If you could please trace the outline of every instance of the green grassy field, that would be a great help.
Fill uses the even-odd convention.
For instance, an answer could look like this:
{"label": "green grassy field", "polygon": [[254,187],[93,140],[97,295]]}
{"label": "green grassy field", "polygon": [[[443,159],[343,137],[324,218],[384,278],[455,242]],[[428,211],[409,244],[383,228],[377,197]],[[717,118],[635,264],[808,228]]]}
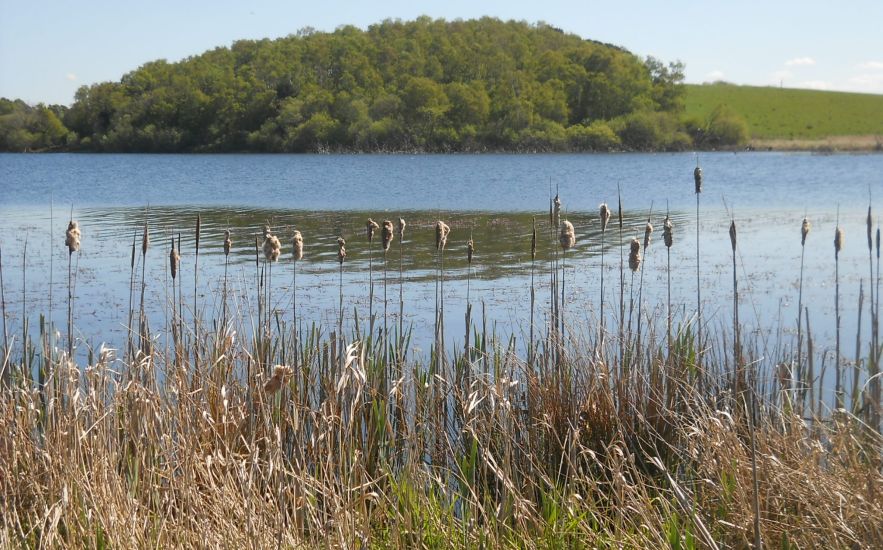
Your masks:
{"label": "green grassy field", "polygon": [[822,139],[831,136],[883,135],[883,95],[879,95],[765,87],[741,86],[726,84],[687,85],[686,108],[688,115],[705,119],[718,105],[725,104],[744,117],[748,123],[751,139]]}

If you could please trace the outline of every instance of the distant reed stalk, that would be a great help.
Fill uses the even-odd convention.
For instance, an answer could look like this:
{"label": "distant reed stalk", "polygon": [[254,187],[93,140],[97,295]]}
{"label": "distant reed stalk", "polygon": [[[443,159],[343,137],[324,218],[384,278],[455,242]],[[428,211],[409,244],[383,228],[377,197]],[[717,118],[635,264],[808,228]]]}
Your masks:
{"label": "distant reed stalk", "polygon": [[671,354],[672,318],[671,295],[671,274],[670,251],[673,244],[673,227],[667,208],[666,216],[663,222],[663,238],[666,249],[666,255],[667,297],[667,346],[669,355]]}
{"label": "distant reed stalk", "polygon": [[8,334],[6,309],[5,298],[5,289],[3,281],[2,258],[2,247],[0,247],[0,308],[2,308],[4,347],[4,351],[3,362],[0,366],[2,370],[2,380],[4,385],[8,387],[11,376],[11,372],[9,364],[9,360],[10,352]]}
{"label": "distant reed stalk", "polygon": [[388,252],[394,237],[394,227],[391,220],[384,220],[381,229],[381,241],[383,252],[384,273],[383,274],[384,298],[384,303],[383,336],[381,340],[384,348],[384,369],[389,365],[388,354],[388,344],[389,340],[388,331],[388,296],[387,292],[388,286]]}
{"label": "distant reed stalk", "polygon": [[[184,341],[183,322],[183,277],[178,277],[178,332],[179,341],[182,348],[182,354],[183,352]],[[179,256],[178,265],[179,273],[181,267],[180,256],[182,249],[182,237],[180,231],[177,235],[177,249]]]}
{"label": "distant reed stalk", "polygon": [[172,280],[172,315],[171,324],[175,353],[176,366],[180,367],[180,344],[176,329],[179,312],[177,311],[176,302],[176,280],[180,259],[180,255],[176,250],[174,237],[170,237],[171,244],[169,256],[170,273]]}
{"label": "distant reed stalk", "polygon": [[736,257],[737,231],[735,221],[731,220],[729,231],[732,253],[733,279],[733,328],[734,332],[733,349],[733,358],[737,381],[737,392],[741,392],[747,389],[742,371],[741,355],[740,350],[739,306],[739,299],[737,279],[737,264]]}
{"label": "distant reed stalk", "polygon": [[[404,344],[404,320],[403,315],[404,309],[403,288],[403,250],[404,234],[406,226],[406,222],[404,218],[399,218],[398,222],[399,248],[399,348],[402,348]],[[400,349],[399,363],[403,360]]]}
{"label": "distant reed stalk", "polygon": [[147,212],[145,212],[145,220],[143,226],[141,252],[142,250],[142,263],[141,286],[139,314],[139,347],[143,353],[146,349],[146,340],[147,336],[145,333],[146,329],[145,302],[146,280],[146,256],[149,246],[150,238],[147,217]]}
{"label": "distant reed stalk", "polygon": [[298,342],[299,330],[297,322],[297,316],[296,297],[297,293],[296,280],[297,262],[303,259],[303,236],[299,230],[295,230],[292,239],[292,319],[294,346],[294,365],[298,366]]}
{"label": "distant reed stalk", "polygon": [[[81,233],[77,222],[71,219],[67,229],[65,243],[69,251],[68,272],[68,357],[72,359],[73,341],[73,316],[74,290],[74,280],[75,274],[72,273],[72,257],[75,252],[79,252],[80,246]],[[23,316],[25,311],[23,303]]]}
{"label": "distant reed stalk", "polygon": [[531,277],[530,300],[530,339],[528,349],[528,363],[533,373],[534,359],[534,326],[535,304],[535,264],[537,240],[536,223],[536,219],[534,215],[532,222],[532,228],[530,249],[531,257]]}
{"label": "distant reed stalk", "polygon": [[620,185],[617,185],[618,203],[618,218],[619,240],[620,262],[619,268],[620,280],[619,326],[620,368],[623,366],[625,355],[625,333],[624,329],[625,317],[625,308],[624,293],[625,283],[624,272],[625,266],[623,249],[624,245],[623,232],[623,216]]}
{"label": "distant reed stalk", "polygon": [[[338,247],[339,279],[339,307],[338,330],[338,337],[341,343],[343,340],[343,317],[344,313],[343,306],[343,269],[346,256],[346,242],[342,237],[338,237],[337,241]],[[343,361],[343,354],[341,353],[341,361]]]}
{"label": "distant reed stalk", "polygon": [[373,305],[374,286],[373,283],[373,240],[375,233],[379,228],[379,225],[373,219],[369,218],[366,223],[366,230],[369,252],[369,332],[373,340],[373,330],[374,322]]}
{"label": "distant reed stalk", "polygon": [[604,250],[606,230],[611,214],[610,210],[606,203],[602,203],[599,207],[599,214],[601,225],[601,231],[600,254],[601,261],[600,274],[600,312],[599,333],[598,346],[600,357],[604,358],[604,328],[605,322],[604,305],[605,301],[604,286],[604,273],[605,269],[604,258]]}
{"label": "distant reed stalk", "polygon": [[128,318],[126,327],[127,333],[127,362],[131,362],[134,355],[134,347],[132,334],[133,312],[133,301],[135,274],[135,255],[137,235],[137,229],[133,233],[133,239],[131,248],[130,265],[129,297],[128,314]]}
{"label": "distant reed stalk", "polygon": [[702,191],[703,175],[702,170],[699,164],[698,154],[696,158],[697,164],[694,170],[694,181],[696,201],[696,264],[697,296],[697,346],[696,361],[697,371],[701,377],[702,353],[702,313],[701,292],[700,269],[701,262],[700,249],[700,196]]}
{"label": "distant reed stalk", "polygon": [[631,271],[631,281],[629,289],[629,307],[628,330],[629,339],[631,336],[632,318],[634,310],[634,305],[633,294],[635,273],[640,269],[642,261],[641,252],[641,243],[637,238],[633,238],[630,243],[629,268]]}
{"label": "distant reed stalk", "polygon": [[200,325],[200,318],[198,311],[198,264],[201,230],[201,216],[198,212],[197,217],[195,231],[195,249],[194,272],[194,284],[193,307],[192,315],[194,324],[193,328],[195,332],[194,343],[194,359],[195,365],[198,369],[199,363],[199,351],[201,340],[199,327]]}
{"label": "distant reed stalk", "polygon": [[[642,328],[643,296],[643,281],[645,269],[641,269],[639,280],[639,295],[637,317],[638,315],[637,326],[637,346],[639,354],[641,349]],[[651,240],[651,235],[653,231],[653,227],[650,222],[652,215],[652,201],[648,217],[645,227],[643,245],[643,257],[644,267],[646,267],[646,262],[647,254]]]}
{"label": "distant reed stalk", "polygon": [[802,351],[802,323],[801,319],[802,313],[802,296],[804,272],[805,244],[807,237],[811,230],[811,223],[805,215],[801,225],[801,249],[800,272],[798,300],[797,331],[798,336],[797,343],[797,361],[796,374],[792,374],[792,385],[802,384],[803,376]]}
{"label": "distant reed stalk", "polygon": [[450,229],[447,224],[440,220],[436,224],[436,236],[437,258],[439,272],[438,276],[439,284],[437,313],[436,311],[437,325],[436,329],[437,339],[437,347],[438,371],[441,375],[445,363],[444,354],[444,291],[444,253]]}
{"label": "distant reed stalk", "polygon": [[872,415],[874,428],[880,431],[881,404],[881,388],[883,384],[880,379],[880,360],[881,348],[879,339],[880,319],[880,283],[881,277],[880,272],[881,230],[878,218],[878,224],[876,232],[876,271],[877,275],[876,282],[874,324],[874,334],[873,339],[875,352],[874,369],[870,374],[874,379],[871,389],[874,410]]}
{"label": "distant reed stalk", "polygon": [[838,219],[835,231],[834,245],[835,251],[835,309],[836,331],[836,350],[835,373],[835,388],[836,408],[840,409],[844,407],[844,400],[842,384],[840,335],[841,329],[841,321],[839,303],[839,255],[842,249],[844,236],[843,230],[839,227],[839,212]]}
{"label": "distant reed stalk", "polygon": [[561,224],[561,232],[559,238],[562,250],[561,283],[561,301],[560,320],[561,324],[560,337],[560,345],[562,348],[559,352],[563,352],[563,345],[566,337],[565,314],[565,295],[566,273],[566,255],[568,250],[574,246],[576,242],[574,225],[568,220],[564,220]]}
{"label": "distant reed stalk", "polygon": [[[879,372],[879,355],[877,329],[876,329],[878,321],[875,311],[875,297],[873,259],[873,227],[872,208],[869,201],[868,211],[866,221],[867,240],[869,255],[869,275],[870,301],[869,305],[870,327],[870,352],[868,360],[868,367],[869,376],[873,376],[877,372]],[[876,389],[880,382],[875,378],[870,388],[875,408],[880,405]],[[872,421],[875,420],[876,414],[871,415]]]}
{"label": "distant reed stalk", "polygon": [[225,230],[223,246],[224,256],[223,296],[222,297],[222,310],[221,327],[226,332],[227,308],[227,295],[228,289],[227,285],[228,279],[228,271],[229,257],[232,247],[231,233],[229,229]]}
{"label": "distant reed stalk", "polygon": [[[862,316],[864,293],[863,280],[860,280],[860,287],[858,299],[857,319],[856,348],[855,359],[852,370],[852,384],[850,396],[851,408],[852,413],[857,415],[860,411],[863,399],[859,392],[859,383],[861,359],[861,338]],[[874,350],[871,349],[868,362],[869,372],[872,368]],[[873,309],[870,314],[873,316]]]}
{"label": "distant reed stalk", "polygon": [[471,269],[474,251],[474,242],[470,233],[470,238],[467,242],[467,287],[466,302],[465,325],[465,346],[464,353],[468,361],[471,355],[469,354],[470,346],[471,305],[470,296]]}

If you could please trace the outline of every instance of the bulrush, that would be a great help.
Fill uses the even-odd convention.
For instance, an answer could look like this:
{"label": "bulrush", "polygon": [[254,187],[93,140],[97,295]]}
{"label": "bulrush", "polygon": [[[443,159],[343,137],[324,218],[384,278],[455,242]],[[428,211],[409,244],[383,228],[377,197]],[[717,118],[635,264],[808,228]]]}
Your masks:
{"label": "bulrush", "polygon": [[400,241],[403,240],[404,234],[405,229],[407,224],[404,218],[399,218],[398,223],[398,234]]}
{"label": "bulrush", "polygon": [[576,242],[575,232],[573,224],[567,220],[564,220],[561,225],[559,239],[561,246],[565,251],[573,247]]}
{"label": "bulrush", "polygon": [[340,264],[343,264],[346,257],[346,241],[342,237],[338,237],[337,241],[338,247],[338,260]]}
{"label": "bulrush", "polygon": [[671,248],[673,241],[673,232],[672,234],[673,226],[669,216],[667,215],[663,222],[663,237],[664,243],[667,248]]}
{"label": "bulrush", "polygon": [[70,221],[66,233],[65,244],[69,250],[69,254],[79,251],[80,245],[81,233],[77,221]]}
{"label": "bulrush", "polygon": [[471,265],[474,252],[474,244],[473,239],[470,238],[467,242],[467,260],[469,265]]}
{"label": "bulrush", "polygon": [[265,231],[265,239],[262,246],[263,253],[267,261],[274,262],[278,261],[279,257],[280,257],[282,248],[280,240],[275,236]]}
{"label": "bulrush", "polygon": [[282,365],[274,365],[272,377],[268,380],[264,386],[264,390],[268,395],[272,395],[278,392],[284,383],[289,379],[293,372],[291,367]]}
{"label": "bulrush", "polygon": [[729,228],[729,235],[733,252],[735,252],[736,248],[737,238],[737,234],[736,225],[733,219]]}
{"label": "bulrush", "polygon": [[869,252],[873,250],[873,230],[872,209],[869,204],[868,211],[866,220],[867,236],[867,240]]}
{"label": "bulrush", "polygon": [[651,223],[648,221],[645,226],[644,237],[643,247],[646,252],[647,247],[648,248],[651,241],[651,235],[654,229]]}
{"label": "bulrush", "polygon": [[699,195],[702,191],[703,175],[701,167],[697,165],[694,170],[695,193]]}
{"label": "bulrush", "polygon": [[224,237],[223,248],[225,256],[229,256],[232,246],[231,233],[228,228],[224,233]]}
{"label": "bulrush", "polygon": [[394,237],[394,226],[392,220],[384,220],[382,225],[381,234],[382,244],[384,253],[388,252],[389,249]]}
{"label": "bulrush", "polygon": [[557,227],[560,223],[561,201],[558,194],[554,197],[553,204],[551,222],[553,226]]}
{"label": "bulrush", "polygon": [[601,224],[602,232],[606,231],[607,226],[611,216],[611,211],[606,203],[602,203],[599,207],[599,211]]}
{"label": "bulrush", "polygon": [[446,224],[442,220],[437,221],[435,230],[436,232],[436,247],[438,251],[443,251],[446,245],[448,236],[450,232],[450,227]]}
{"label": "bulrush", "polygon": [[629,263],[629,267],[632,272],[636,272],[639,268],[642,260],[641,253],[641,243],[637,238],[633,238],[630,243]]}
{"label": "bulrush", "polygon": [[375,233],[380,227],[373,219],[369,218],[366,223],[366,227],[367,237],[369,243],[373,242],[373,238]]}
{"label": "bulrush", "polygon": [[835,257],[839,256],[843,246],[844,238],[844,233],[842,228],[838,225],[835,231],[834,245],[835,249]]}
{"label": "bulrush", "polygon": [[293,236],[293,249],[292,251],[294,260],[298,261],[303,258],[303,240],[301,232],[299,230],[295,230]]}
{"label": "bulrush", "polygon": [[145,256],[149,247],[150,239],[149,235],[149,231],[147,221],[145,221],[143,229],[142,246],[142,255]]}
{"label": "bulrush", "polygon": [[180,261],[180,255],[175,247],[174,237],[171,240],[171,248],[169,256],[170,267],[170,271],[173,282],[176,278]]}
{"label": "bulrush", "polygon": [[804,217],[801,226],[801,245],[804,246],[807,237],[811,230],[811,224],[808,218]]}

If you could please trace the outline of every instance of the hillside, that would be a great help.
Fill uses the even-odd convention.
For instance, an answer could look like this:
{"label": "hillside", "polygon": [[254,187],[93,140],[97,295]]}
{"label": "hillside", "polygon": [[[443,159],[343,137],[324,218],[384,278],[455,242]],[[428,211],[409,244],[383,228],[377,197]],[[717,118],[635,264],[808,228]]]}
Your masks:
{"label": "hillside", "polygon": [[783,88],[742,86],[720,83],[708,85],[686,85],[686,112],[688,116],[705,119],[720,105],[725,105],[747,121],[750,136],[754,140],[819,140],[840,136],[883,136],[883,95],[864,94]]}

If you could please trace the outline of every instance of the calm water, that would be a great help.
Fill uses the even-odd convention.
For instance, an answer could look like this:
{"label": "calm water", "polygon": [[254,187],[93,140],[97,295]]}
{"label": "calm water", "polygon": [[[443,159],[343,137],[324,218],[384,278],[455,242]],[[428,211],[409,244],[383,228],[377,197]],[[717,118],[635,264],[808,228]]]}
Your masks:
{"label": "calm water", "polygon": [[[284,320],[291,317],[290,234],[300,228],[306,241],[306,257],[297,267],[298,313],[302,320],[334,326],[337,318],[338,280],[335,238],[342,234],[349,243],[343,280],[349,320],[356,310],[363,319],[368,311],[369,260],[375,268],[375,312],[383,312],[383,257],[376,243],[371,254],[364,235],[364,220],[405,217],[409,223],[404,246],[405,320],[414,327],[416,347],[425,351],[431,342],[435,292],[434,220],[443,218],[453,227],[445,260],[447,335],[461,343],[467,281],[476,313],[486,304],[489,324],[502,334],[526,332],[531,269],[528,240],[534,215],[541,235],[536,272],[539,317],[548,309],[548,208],[550,184],[560,192],[566,216],[576,225],[578,244],[567,258],[567,309],[574,318],[594,322],[598,313],[601,236],[596,210],[601,201],[616,207],[617,185],[621,188],[625,219],[625,239],[641,235],[648,215],[657,229],[644,266],[644,303],[648,316],[663,311],[666,287],[666,256],[660,229],[666,207],[675,221],[675,246],[671,249],[673,305],[686,317],[696,312],[695,203],[692,175],[694,154],[600,155],[275,155],[173,156],[155,155],[0,155],[0,234],[9,333],[20,334],[23,308],[34,327],[41,313],[49,312],[50,277],[53,291],[52,319],[64,327],[68,265],[63,233],[72,207],[84,234],[78,265],[76,323],[80,337],[95,345],[103,341],[118,346],[125,338],[132,238],[148,216],[153,244],[146,263],[147,294],[155,331],[164,339],[169,240],[181,234],[185,304],[193,304],[193,231],[197,212],[203,217],[197,302],[207,317],[217,314],[224,259],[221,248],[223,229],[231,227],[235,244],[229,267],[232,307],[251,311],[255,293],[254,235],[268,222],[284,241],[285,253],[273,271],[273,305]],[[762,339],[785,333],[788,342],[767,342],[769,356],[777,345],[789,346],[795,320],[800,253],[800,223],[805,211],[814,225],[806,249],[805,297],[818,350],[834,349],[833,236],[838,214],[846,235],[840,268],[844,356],[853,357],[860,281],[869,289],[865,220],[870,192],[883,197],[883,156],[756,153],[702,154],[704,174],[701,235],[704,314],[713,326],[726,326],[732,311],[732,263],[728,233],[730,210],[738,223],[741,318]],[[619,296],[619,234],[612,222],[605,239],[605,295],[612,313]],[[390,251],[388,284],[390,320],[398,309],[399,243]],[[477,251],[471,271],[465,262],[465,242],[472,234]],[[865,310],[863,340],[871,326]],[[25,285],[22,267],[27,242]]]}

